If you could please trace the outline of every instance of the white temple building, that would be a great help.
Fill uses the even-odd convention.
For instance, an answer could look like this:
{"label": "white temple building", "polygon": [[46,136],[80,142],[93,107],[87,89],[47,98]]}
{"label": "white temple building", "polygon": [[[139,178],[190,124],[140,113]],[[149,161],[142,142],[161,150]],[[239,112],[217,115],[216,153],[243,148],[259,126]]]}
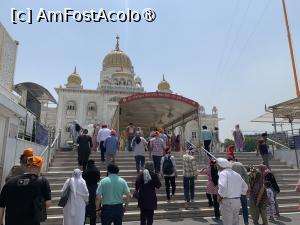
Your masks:
{"label": "white temple building", "polygon": [[[58,104],[57,108],[51,108],[43,107],[41,115],[41,121],[48,125],[56,128],[56,132],[61,129],[61,144],[65,146],[70,139],[69,125],[76,119],[82,127],[86,127],[90,124],[106,124],[110,125],[120,99],[138,93],[143,93],[144,91],[141,78],[135,74],[134,68],[131,60],[127,54],[121,50],[119,43],[119,38],[117,35],[116,40],[116,45],[114,49],[104,57],[102,64],[102,71],[100,71],[100,81],[96,89],[85,89],[82,85],[82,79],[79,72],[75,69],[67,78],[67,83],[63,87],[55,88],[58,96]],[[212,128],[218,126],[218,118],[216,109],[211,115],[206,115],[200,106],[200,112],[203,116],[203,121],[207,120],[206,125]],[[185,133],[188,139],[195,138],[198,128],[197,124],[190,123]],[[163,80],[158,85],[157,92],[172,93],[170,85],[163,76]]]}
{"label": "white temple building", "polygon": [[[79,73],[74,69],[67,79],[67,84],[63,87],[55,88],[58,96],[58,103],[56,121],[56,130],[62,129],[62,143],[65,143],[69,139],[70,135],[68,131],[69,124],[75,120],[77,120],[82,127],[86,127],[87,125],[97,123],[104,124],[110,124],[111,120],[120,98],[145,91],[143,90],[141,78],[136,75],[130,58],[119,48],[119,36],[117,39],[115,49],[105,56],[102,65],[102,70],[100,73],[100,81],[96,89],[84,89],[81,83],[82,81]],[[48,121],[48,124],[52,122],[54,121]]]}

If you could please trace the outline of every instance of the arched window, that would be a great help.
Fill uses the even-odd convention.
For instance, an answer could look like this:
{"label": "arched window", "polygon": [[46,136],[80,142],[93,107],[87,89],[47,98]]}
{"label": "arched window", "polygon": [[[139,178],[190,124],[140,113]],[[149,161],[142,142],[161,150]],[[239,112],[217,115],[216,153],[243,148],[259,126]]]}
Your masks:
{"label": "arched window", "polygon": [[114,85],[119,85],[119,83],[118,79],[114,79],[113,82]]}
{"label": "arched window", "polygon": [[76,103],[73,101],[68,101],[66,105],[66,114],[69,115],[76,115]]}
{"label": "arched window", "polygon": [[218,115],[218,110],[216,106],[213,106],[212,110],[212,114],[216,115],[217,113]]}
{"label": "arched window", "polygon": [[119,101],[121,97],[117,96],[114,96],[110,98],[109,101],[112,102],[119,102]]}
{"label": "arched window", "polygon": [[66,133],[67,132],[71,132],[71,124],[67,124],[65,128]]}
{"label": "arched window", "polygon": [[90,116],[96,116],[97,110],[97,106],[95,102],[89,102],[87,108],[87,115]]}
{"label": "arched window", "polygon": [[128,80],[127,83],[128,86],[132,86],[132,81],[130,80]]}
{"label": "arched window", "polygon": [[121,84],[119,85],[126,85],[126,80],[123,78],[121,78],[119,83]]}

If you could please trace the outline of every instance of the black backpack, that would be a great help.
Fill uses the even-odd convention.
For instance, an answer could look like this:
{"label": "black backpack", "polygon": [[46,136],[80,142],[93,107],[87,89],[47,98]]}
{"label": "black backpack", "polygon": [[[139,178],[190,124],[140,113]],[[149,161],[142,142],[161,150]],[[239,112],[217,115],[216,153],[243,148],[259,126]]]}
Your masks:
{"label": "black backpack", "polygon": [[174,166],[171,159],[171,156],[166,157],[164,158],[163,167],[163,174],[166,175],[172,175],[174,171]]}
{"label": "black backpack", "polygon": [[80,132],[81,128],[79,124],[76,123],[75,126],[75,130],[78,132]]}

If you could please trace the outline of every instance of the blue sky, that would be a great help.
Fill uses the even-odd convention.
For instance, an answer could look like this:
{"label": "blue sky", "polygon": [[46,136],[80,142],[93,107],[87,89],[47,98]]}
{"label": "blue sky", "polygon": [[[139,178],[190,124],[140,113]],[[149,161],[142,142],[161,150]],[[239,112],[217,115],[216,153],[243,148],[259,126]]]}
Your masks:
{"label": "blue sky", "polygon": [[[295,91],[281,1],[263,0],[192,0],[188,1],[178,0],[87,0],[83,1],[73,0],[2,0],[0,4],[0,20],[14,39],[19,40],[15,82],[31,81],[36,82],[46,87],[55,95],[54,87],[65,84],[68,76],[76,64],[85,88],[95,89],[98,82],[103,57],[115,47],[115,34],[120,36],[120,46],[130,57],[134,65],[136,74],[140,76],[147,91],[154,91],[164,72],[174,92],[198,101],[209,113],[214,105],[218,106],[220,117],[225,118],[220,124],[222,138],[230,137],[235,124],[239,123],[244,131],[261,131],[273,129],[270,125],[250,123],[249,121],[264,112],[264,104],[271,105],[295,97]],[[153,8],[158,16],[154,23],[105,23],[49,23],[19,24],[15,25],[10,22],[10,8],[23,10],[28,7],[36,12],[42,7],[48,10],[62,10],[66,7],[81,10],[104,8],[108,10],[124,10],[128,8],[141,11],[145,8]],[[286,0],[297,63],[299,66],[300,54],[300,1]]]}

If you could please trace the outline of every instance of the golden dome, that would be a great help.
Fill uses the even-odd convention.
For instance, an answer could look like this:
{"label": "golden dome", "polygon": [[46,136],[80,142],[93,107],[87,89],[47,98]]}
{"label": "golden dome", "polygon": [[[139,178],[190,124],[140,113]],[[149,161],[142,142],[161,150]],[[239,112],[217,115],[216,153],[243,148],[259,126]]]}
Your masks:
{"label": "golden dome", "polygon": [[70,75],[68,78],[68,84],[82,85],[81,84],[82,81],[79,75],[76,71],[76,67],[75,66],[74,72],[71,74]]}
{"label": "golden dome", "polygon": [[169,91],[170,89],[170,85],[165,79],[163,74],[163,79],[158,85],[158,90],[161,91]]}
{"label": "golden dome", "polygon": [[113,67],[117,67],[126,68],[130,70],[132,69],[132,64],[130,59],[119,47],[119,38],[117,35],[116,40],[117,38],[116,48],[108,54],[105,57],[102,64],[103,64],[103,70]]}

